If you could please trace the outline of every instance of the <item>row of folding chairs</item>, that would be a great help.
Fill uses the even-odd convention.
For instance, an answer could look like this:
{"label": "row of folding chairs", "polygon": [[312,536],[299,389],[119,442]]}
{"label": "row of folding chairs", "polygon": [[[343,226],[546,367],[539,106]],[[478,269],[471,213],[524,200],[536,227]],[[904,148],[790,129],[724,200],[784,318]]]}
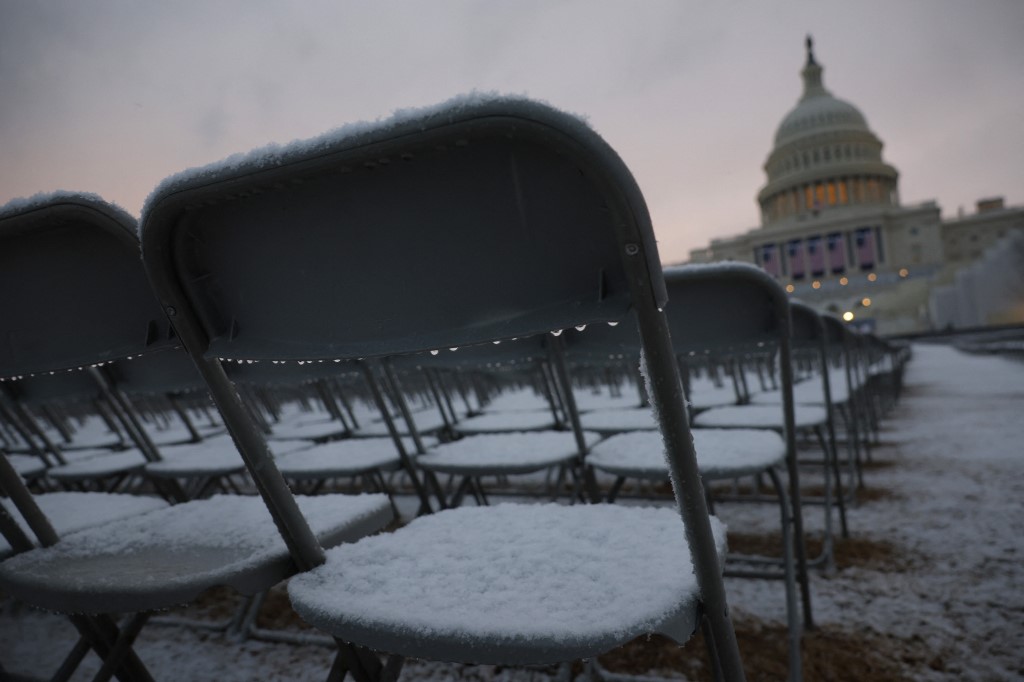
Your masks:
{"label": "row of folding chairs", "polygon": [[[104,662],[97,678],[150,679],[131,643],[153,611],[189,600],[215,584],[253,594],[287,578],[293,608],[308,622],[339,642],[331,679],[396,679],[407,655],[475,663],[539,665],[590,657],[647,632],[664,632],[682,641],[701,628],[723,679],[744,677],[720,574],[725,530],[706,510],[665,316],[666,290],[641,192],[612,149],[582,122],[530,100],[473,96],[430,111],[406,113],[384,124],[346,129],[323,138],[170,178],[158,187],[143,211],[139,243],[129,216],[91,196],[56,195],[8,205],[0,216],[4,340],[0,376],[20,381],[183,348],[213,401],[259,496],[228,495],[185,501],[59,536],[22,480],[2,458],[0,482],[35,538],[4,513],[2,527],[15,555],[0,562],[0,586],[7,595],[69,615],[81,638],[57,671],[65,679],[91,648]],[[678,500],[675,509],[584,505],[521,505],[443,509],[426,483],[424,516],[394,532],[346,544],[386,524],[393,515],[385,495],[295,497],[270,454],[260,422],[225,371],[232,361],[353,361],[371,372],[385,372],[377,358],[523,338],[550,330],[628,320],[632,310],[640,327],[649,374],[647,392],[663,426]]]}
{"label": "row of folding chairs", "polygon": [[[208,391],[229,438],[202,437],[203,451],[161,483],[170,501],[83,529],[50,522],[76,505],[102,506],[108,492],[33,496],[6,457],[0,458],[0,484],[24,525],[5,506],[0,525],[15,555],[0,563],[0,589],[27,603],[68,614],[81,636],[56,675],[70,675],[90,648],[104,660],[100,678],[149,679],[131,643],[152,612],[193,599],[216,584],[255,595],[288,576],[292,608],[338,643],[330,679],[396,679],[407,656],[462,662],[537,665],[588,659],[645,633],[662,632],[681,642],[700,629],[722,679],[743,679],[742,661],[729,618],[722,575],[727,569],[723,526],[709,514],[705,483],[718,475],[703,453],[724,448],[693,431],[684,399],[684,382],[712,378],[679,372],[680,358],[719,346],[702,335],[703,321],[679,327],[671,311],[689,300],[673,283],[734,282],[736,302],[716,307],[722,325],[769,324],[746,352],[760,361],[762,387],[778,384],[784,397],[777,452],[746,472],[773,478],[785,539],[792,679],[800,678],[796,591],[808,591],[798,499],[793,366],[788,360],[769,367],[765,345],[777,342],[779,359],[792,355],[788,301],[752,268],[662,273],[641,192],[612,149],[578,120],[526,99],[470,99],[170,178],[153,193],[142,215],[140,244],[132,217],[91,195],[56,194],[9,205],[0,212],[0,274],[6,286],[0,316],[8,330],[0,361],[15,438],[44,442],[22,411],[48,402],[17,391],[51,376],[92,382],[82,393],[61,396],[104,406],[153,470],[165,461],[125,398],[134,380],[163,396]],[[574,329],[582,340],[597,330],[637,329],[616,359],[643,352],[643,375],[636,393],[654,409],[659,438],[645,449],[661,457],[674,493],[674,508],[591,504],[459,505],[468,494],[486,503],[482,480],[526,447],[536,459],[502,476],[555,468],[560,472],[551,488],[583,503],[604,499],[593,456],[612,437],[586,429],[573,390],[574,358],[585,357],[606,376],[636,377],[574,350]],[[394,533],[364,538],[393,521],[396,511],[385,465],[374,464],[376,494],[296,496],[274,433],[290,391],[314,391],[337,431],[312,438],[351,452],[329,457],[331,464],[373,454],[347,396],[357,395],[376,410],[398,481],[412,490],[420,518]],[[509,384],[530,387],[543,397],[553,428],[499,433],[482,418]],[[222,455],[256,495],[209,495],[210,465]],[[172,358],[188,367],[147,381],[111,371]],[[416,426],[437,413],[436,448]],[[887,355],[871,359],[879,377],[897,361]],[[335,475],[311,463],[309,481]],[[181,485],[193,472],[209,478],[197,486]],[[287,388],[270,389],[275,368]],[[746,377],[746,366],[732,364],[731,375]],[[823,466],[835,466],[835,447]]]}

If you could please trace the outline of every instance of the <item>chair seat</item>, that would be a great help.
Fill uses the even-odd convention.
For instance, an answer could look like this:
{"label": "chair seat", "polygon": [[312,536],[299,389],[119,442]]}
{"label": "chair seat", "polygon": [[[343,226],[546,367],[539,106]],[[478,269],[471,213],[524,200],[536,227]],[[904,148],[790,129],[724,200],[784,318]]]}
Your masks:
{"label": "chair seat", "polygon": [[735,389],[731,386],[720,387],[701,385],[694,385],[687,399],[694,409],[706,409],[717,407],[735,405],[737,398]]}
{"label": "chair seat", "polygon": [[584,429],[605,433],[615,433],[623,431],[644,430],[655,430],[659,428],[650,407],[640,407],[631,409],[599,410],[580,415],[580,422]]}
{"label": "chair seat", "polygon": [[31,455],[7,455],[7,459],[16,472],[25,479],[34,478],[46,472],[46,464],[38,457]]}
{"label": "chair seat", "polygon": [[344,434],[346,430],[345,425],[340,421],[327,418],[318,418],[312,419],[304,418],[275,424],[272,428],[272,433],[268,438],[272,440],[316,440]]}
{"label": "chair seat", "polygon": [[[286,455],[277,460],[278,467],[284,477],[291,479],[320,479],[336,477],[355,476],[375,470],[392,471],[400,466],[401,461],[394,442],[391,438],[357,438],[326,443],[315,447]],[[406,441],[407,452],[413,452],[413,443]]]}
{"label": "chair seat", "polygon": [[498,412],[485,414],[460,421],[454,426],[459,433],[469,434],[502,432],[508,432],[551,429],[555,426],[553,418],[550,412],[540,411],[513,411],[509,412]]}
{"label": "chair seat", "polygon": [[[796,384],[793,389],[793,397],[796,404],[825,405],[824,391],[819,377],[815,377]],[[833,405],[840,405],[848,402],[849,396],[846,386],[846,379],[837,373],[833,373],[830,377],[830,392]],[[782,404],[782,395],[780,391],[769,391],[756,394],[751,397],[751,402],[757,404]]]}
{"label": "chair seat", "polygon": [[56,480],[67,482],[101,478],[134,472],[146,467],[147,461],[141,452],[135,451],[127,451],[118,453],[99,455],[74,461],[67,464],[51,468],[48,472],[48,476]]}
{"label": "chair seat", "polygon": [[164,478],[181,478],[215,476],[223,476],[244,471],[245,465],[231,439],[215,438],[209,441],[174,447],[161,448],[162,461],[146,464],[145,470],[147,475]]}
{"label": "chair seat", "polygon": [[[715,408],[699,413],[693,420],[694,427],[705,428],[769,428],[779,430],[783,429],[783,414],[779,405],[745,405]],[[824,408],[810,405],[795,405],[795,425],[797,429],[811,428],[825,424],[828,417],[827,412]]]}
{"label": "chair seat", "polygon": [[[61,537],[71,533],[118,519],[142,514],[155,509],[167,508],[167,502],[155,497],[95,492],[53,492],[34,495],[34,499],[57,533]],[[32,537],[28,527],[12,503],[4,498],[0,502],[19,523],[23,530]],[[11,548],[4,538],[0,535],[0,558],[10,552]]]}
{"label": "chair seat", "polygon": [[[260,496],[218,496],[206,500],[194,501],[126,518],[71,534],[52,547],[25,552],[0,563],[0,589],[34,606],[63,613],[137,612],[168,608],[189,601],[211,587],[225,585],[247,595],[267,588],[294,573],[294,565]],[[324,547],[353,540],[380,529],[393,518],[387,497],[383,495],[330,495],[314,497],[297,497],[300,508]]]}
{"label": "chair seat", "polygon": [[[438,409],[434,408],[415,412],[411,415],[418,431],[422,433],[428,433],[442,428],[446,424]],[[388,436],[389,432],[386,425],[383,421],[375,421],[357,430],[358,435],[369,436]],[[408,435],[408,429],[402,417],[393,417],[394,424],[399,433]]]}
{"label": "chair seat", "polygon": [[[435,472],[467,476],[508,475],[529,473],[565,463],[578,456],[578,449],[572,433],[547,431],[476,435],[434,447],[416,460],[418,466]],[[584,432],[588,447],[601,440],[599,434]]]}
{"label": "chair seat", "polygon": [[[596,656],[642,634],[657,632],[683,643],[696,628],[698,589],[678,512],[673,508],[620,507],[608,505],[502,505],[491,507],[471,507],[449,510],[420,518],[400,530],[329,551],[326,564],[292,579],[288,587],[293,607],[305,621],[338,638],[377,650],[426,659],[488,664],[544,664]],[[718,556],[725,553],[725,527],[712,517]]]}
{"label": "chair seat", "polygon": [[[700,473],[707,479],[739,477],[754,474],[782,463],[785,456],[785,443],[777,432],[764,429],[696,429],[692,431]],[[634,432],[616,435],[594,447],[586,461],[595,468],[617,476],[658,480],[668,480],[668,471],[664,453],[664,445],[659,432]]]}

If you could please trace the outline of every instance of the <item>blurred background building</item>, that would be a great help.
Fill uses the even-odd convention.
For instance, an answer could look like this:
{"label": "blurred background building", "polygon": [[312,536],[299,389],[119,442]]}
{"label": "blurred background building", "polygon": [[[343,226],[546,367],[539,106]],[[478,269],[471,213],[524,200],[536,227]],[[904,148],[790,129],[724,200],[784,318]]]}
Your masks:
{"label": "blurred background building", "polygon": [[975,212],[944,220],[935,200],[912,206],[900,204],[897,169],[882,158],[883,144],[857,107],[832,95],[823,85],[823,67],[816,61],[809,36],[801,99],[779,124],[764,169],[768,179],[757,195],[762,225],[737,236],[713,240],[708,247],[691,251],[690,262],[733,260],[754,262],[783,283],[792,295],[861,327],[882,334],[899,334],[938,329],[1024,323],[1024,207],[1007,207],[1002,197],[978,199]]}

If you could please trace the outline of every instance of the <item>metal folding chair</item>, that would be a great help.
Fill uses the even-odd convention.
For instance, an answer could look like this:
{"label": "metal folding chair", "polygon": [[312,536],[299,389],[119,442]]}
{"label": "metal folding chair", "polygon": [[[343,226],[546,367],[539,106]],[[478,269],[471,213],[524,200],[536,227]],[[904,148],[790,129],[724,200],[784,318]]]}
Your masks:
{"label": "metal folding chair", "polygon": [[[150,680],[144,666],[132,651],[132,643],[152,611],[183,604],[213,586],[227,585],[246,595],[267,589],[296,571],[286,547],[273,533],[273,521],[259,497],[223,496],[166,507],[112,521],[59,538],[16,472],[0,455],[0,488],[9,496],[43,547],[34,549],[9,523],[4,527],[13,548],[20,553],[0,563],[0,589],[22,602],[68,615],[82,636],[54,677],[67,680],[91,647],[105,661],[96,679]],[[150,334],[154,326],[167,330],[167,322],[148,285],[139,256],[139,244],[131,217],[95,196],[61,193],[10,204],[0,209],[0,318],[4,322],[6,343],[0,345],[0,378],[85,372],[99,364],[151,352],[167,352],[177,342],[166,333]],[[325,545],[354,539],[385,526],[392,516],[385,496],[326,496],[302,501],[314,532]],[[133,614],[119,627],[111,614]]]}
{"label": "metal folding chair", "polygon": [[[471,97],[376,125],[352,127],[287,149],[275,149],[167,180],[153,193],[142,218],[143,257],[151,280],[182,341],[195,359],[297,564],[310,571],[289,584],[293,605],[302,617],[342,642],[331,678],[393,679],[406,655],[460,661],[538,664],[590,657],[649,631],[665,631],[682,640],[702,622],[725,679],[744,678],[721,579],[722,536],[707,514],[665,318],[660,309],[666,304],[651,224],[639,189],[615,152],[582,122],[538,103],[518,99]],[[377,357],[483,343],[624,318],[632,308],[637,314],[648,369],[649,391],[666,439],[682,526],[669,510],[631,510],[601,505],[540,505],[460,508],[427,515],[386,538],[325,555],[268,454],[262,434],[247,414],[223,368],[223,359],[304,361]],[[424,577],[412,599],[403,589],[410,567],[446,566],[431,578],[479,581],[471,555],[491,550],[476,543],[485,536],[497,541],[518,568],[505,591],[492,581],[488,590],[451,593]],[[537,568],[543,564],[569,570],[569,584],[594,579],[593,599],[538,600]],[[532,565],[527,536],[542,528],[548,538],[534,545],[547,559]],[[563,542],[581,552],[550,561]],[[615,624],[601,609],[617,593]],[[511,595],[504,607],[478,599]],[[686,575],[687,547],[697,577]],[[542,634],[523,638],[515,624]],[[668,584],[654,575],[668,566]],[[371,651],[392,653],[383,664]]]}

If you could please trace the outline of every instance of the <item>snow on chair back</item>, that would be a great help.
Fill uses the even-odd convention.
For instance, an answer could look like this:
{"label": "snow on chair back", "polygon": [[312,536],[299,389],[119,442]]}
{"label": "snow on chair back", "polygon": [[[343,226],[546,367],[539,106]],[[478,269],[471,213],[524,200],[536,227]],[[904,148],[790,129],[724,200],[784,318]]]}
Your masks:
{"label": "snow on chair back", "polygon": [[[621,255],[625,248],[657,265],[652,236],[637,228],[635,213],[645,213],[643,200],[619,158],[576,119],[524,100],[468,100],[423,115],[403,117],[369,130],[358,128],[224,166],[172,178],[157,189],[147,205],[144,234],[146,263],[167,307],[187,300],[206,351],[217,358],[300,360],[364,357],[437,349],[560,329],[565,325],[620,319],[631,303]],[[650,267],[660,302],[663,298],[658,268]]]}
{"label": "snow on chair back", "polygon": [[92,195],[61,193],[12,203],[0,209],[0,291],[23,293],[4,297],[0,309],[0,377],[66,370],[134,355],[169,344],[169,325],[149,286],[142,267],[134,221],[128,214]]}

